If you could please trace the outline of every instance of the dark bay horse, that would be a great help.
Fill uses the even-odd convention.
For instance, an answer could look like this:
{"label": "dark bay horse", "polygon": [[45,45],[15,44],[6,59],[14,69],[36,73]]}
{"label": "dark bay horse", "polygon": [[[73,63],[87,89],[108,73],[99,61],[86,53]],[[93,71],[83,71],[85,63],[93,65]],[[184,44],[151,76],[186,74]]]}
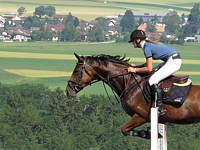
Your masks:
{"label": "dark bay horse", "polygon": [[[67,84],[66,91],[67,96],[72,97],[76,96],[76,94],[86,86],[91,84],[95,81],[102,81],[111,87],[120,98],[122,106],[126,113],[132,117],[124,126],[121,130],[124,135],[138,136],[144,138],[150,138],[149,130],[141,130],[137,131],[134,129],[150,121],[150,114],[151,102],[147,101],[144,96],[143,89],[144,85],[146,81],[141,74],[133,73],[134,74],[127,73],[128,62],[124,57],[116,56],[103,55],[91,56],[81,56],[74,54],[78,61],[70,79]],[[166,109],[166,113],[162,116],[159,116],[159,122],[163,123],[186,124],[190,124],[200,122],[200,85],[192,85],[191,89],[186,98],[185,102],[179,107],[175,105],[163,104],[164,108]]]}

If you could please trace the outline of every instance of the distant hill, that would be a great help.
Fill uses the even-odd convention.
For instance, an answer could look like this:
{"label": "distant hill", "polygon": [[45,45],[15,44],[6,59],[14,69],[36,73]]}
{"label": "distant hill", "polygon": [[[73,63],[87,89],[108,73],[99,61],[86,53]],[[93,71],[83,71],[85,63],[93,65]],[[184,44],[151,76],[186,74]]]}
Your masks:
{"label": "distant hill", "polygon": [[76,16],[81,19],[87,20],[91,20],[96,18],[100,16],[104,17],[108,15],[118,14],[122,14],[127,10],[129,9],[133,11],[150,12],[166,12],[170,10],[174,10],[181,14],[183,13],[187,15],[196,2],[198,4],[197,0],[190,0],[190,2],[185,0],[177,0],[179,1],[169,0],[165,1],[161,0],[150,0],[152,1],[142,0],[138,1],[134,0],[83,0],[28,0],[30,1],[25,0],[0,0],[0,14],[8,13],[12,12],[16,13],[18,8],[22,6],[26,8],[27,12],[23,15],[29,16],[27,15],[32,15],[36,7],[43,5],[45,6],[47,5],[51,5],[55,7],[56,9],[56,13],[59,14],[67,14],[71,11],[72,15]]}

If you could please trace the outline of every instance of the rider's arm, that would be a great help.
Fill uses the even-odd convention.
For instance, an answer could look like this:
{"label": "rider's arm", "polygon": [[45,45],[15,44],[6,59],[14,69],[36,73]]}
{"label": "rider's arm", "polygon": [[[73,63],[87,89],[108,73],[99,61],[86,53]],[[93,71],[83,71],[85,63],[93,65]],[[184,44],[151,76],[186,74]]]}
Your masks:
{"label": "rider's arm", "polygon": [[143,67],[139,68],[130,67],[128,68],[128,72],[132,72],[143,73],[151,73],[153,68],[153,58],[151,57],[147,58],[146,57],[146,62]]}
{"label": "rider's arm", "polygon": [[141,68],[146,66],[146,62],[143,64],[135,66],[135,68]]}

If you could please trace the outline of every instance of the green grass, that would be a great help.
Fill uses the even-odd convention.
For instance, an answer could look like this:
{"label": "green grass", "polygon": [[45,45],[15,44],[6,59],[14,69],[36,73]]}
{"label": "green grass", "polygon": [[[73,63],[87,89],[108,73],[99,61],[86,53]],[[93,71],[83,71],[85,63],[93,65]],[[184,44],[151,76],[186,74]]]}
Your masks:
{"label": "green grass", "polygon": [[12,12],[17,12],[17,9],[22,6],[26,8],[27,12],[26,11],[25,15],[32,15],[35,10],[36,7],[43,5],[45,6],[50,5],[54,6],[56,9],[56,13],[59,14],[67,14],[70,12],[74,15],[81,19],[87,20],[91,20],[96,18],[100,16],[104,17],[107,15],[119,14],[123,14],[125,11],[129,9],[134,11],[149,12],[162,12],[167,12],[169,8],[170,9],[173,9],[178,12],[181,13],[189,14],[189,13],[191,9],[194,5],[194,3],[199,3],[195,0],[191,0],[190,2],[183,0],[176,1],[170,0],[166,1],[156,0],[149,1],[145,0],[140,1],[132,0],[114,0],[110,1],[108,0],[106,4],[103,2],[107,0],[74,0],[75,1],[69,0],[33,0],[29,1],[25,0],[0,0],[0,4],[1,8],[0,10],[0,14]]}
{"label": "green grass", "polygon": [[[94,43],[90,44],[84,43],[75,43],[53,42],[37,42],[33,43],[0,43],[0,53],[3,51],[13,53],[20,52],[23,57],[23,53],[28,53],[33,55],[37,54],[39,56],[45,54],[51,54],[51,56],[55,56],[55,58],[47,59],[22,58],[3,58],[0,54],[0,82],[7,84],[37,83],[41,83],[46,85],[52,88],[60,87],[63,89],[65,89],[67,81],[69,78],[69,76],[63,77],[47,77],[36,78],[26,77],[15,74],[9,73],[4,69],[14,69],[41,70],[41,72],[46,71],[51,71],[72,72],[75,66],[76,61],[74,56],[74,60],[66,59],[56,59],[57,54],[61,55],[64,58],[70,55],[73,56],[74,51],[75,52],[81,55],[95,55],[100,54],[119,55],[123,56],[126,55],[127,59],[131,57],[133,61],[129,63],[141,64],[141,62],[135,62],[134,59],[143,58],[143,52],[139,49],[134,49],[132,44],[124,43],[114,43],[100,44]],[[183,46],[177,45],[169,45],[180,51],[183,61],[190,60],[189,62],[195,60],[199,61],[200,52],[199,49],[199,44],[192,43],[188,43]],[[94,85],[86,87],[80,94],[86,94],[84,93],[95,94],[106,94],[101,83],[99,83]],[[183,64],[180,71],[190,72],[200,72],[200,64],[196,63],[197,64]],[[200,84],[199,75],[191,75],[194,84]]]}

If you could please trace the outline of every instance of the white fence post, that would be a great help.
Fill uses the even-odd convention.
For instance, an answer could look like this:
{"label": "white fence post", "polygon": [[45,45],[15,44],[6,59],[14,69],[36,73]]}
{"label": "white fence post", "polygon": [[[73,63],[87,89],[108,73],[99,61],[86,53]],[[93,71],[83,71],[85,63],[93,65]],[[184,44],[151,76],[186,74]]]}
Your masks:
{"label": "white fence post", "polygon": [[156,106],[155,108],[151,108],[151,150],[158,150],[158,109]]}
{"label": "white fence post", "polygon": [[[163,124],[158,123],[158,108],[156,107],[152,108],[151,109],[151,150],[167,150],[167,141],[166,128],[167,126]],[[162,136],[162,138],[158,138],[158,134],[159,132]]]}

